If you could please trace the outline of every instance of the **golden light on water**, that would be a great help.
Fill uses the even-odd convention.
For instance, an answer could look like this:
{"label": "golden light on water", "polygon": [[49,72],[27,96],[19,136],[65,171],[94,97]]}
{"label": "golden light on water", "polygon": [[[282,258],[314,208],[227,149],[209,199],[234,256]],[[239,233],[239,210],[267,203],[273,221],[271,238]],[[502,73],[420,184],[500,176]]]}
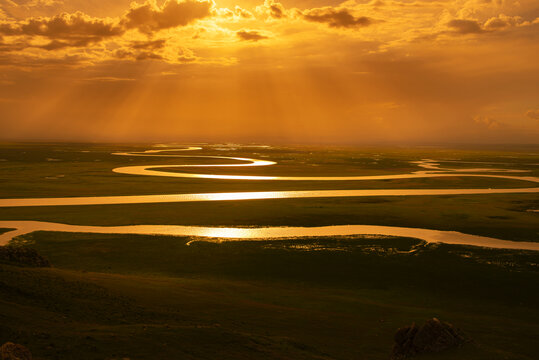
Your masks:
{"label": "golden light on water", "polygon": [[205,237],[216,238],[249,238],[250,233],[249,229],[235,228],[210,228],[206,229],[202,229],[199,233],[199,236]]}
{"label": "golden light on water", "polygon": [[231,241],[245,239],[255,240],[286,239],[301,237],[366,235],[412,237],[431,243],[461,244],[504,249],[514,249],[539,250],[539,243],[519,241],[509,241],[451,231],[442,231],[426,229],[386,226],[360,225],[345,225],[314,227],[267,227],[245,228],[213,227],[184,226],[176,225],[143,225],[121,226],[96,226],[72,225],[34,221],[0,221],[0,226],[7,228],[17,229],[0,235],[0,245],[4,245],[14,237],[36,231],[49,231],[90,233],[113,234],[169,235],[176,236],[190,236],[194,237],[192,241]]}

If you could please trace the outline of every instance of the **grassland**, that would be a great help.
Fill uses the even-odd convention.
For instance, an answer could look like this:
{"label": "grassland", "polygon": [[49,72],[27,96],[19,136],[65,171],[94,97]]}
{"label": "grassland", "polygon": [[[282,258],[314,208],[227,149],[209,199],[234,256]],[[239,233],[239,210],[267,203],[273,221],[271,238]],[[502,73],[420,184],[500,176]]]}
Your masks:
{"label": "grassland", "polygon": [[[415,239],[368,237],[311,238],[280,241],[249,241],[215,244],[182,237],[81,234],[38,232],[20,237],[12,245],[32,247],[51,261],[52,268],[32,268],[0,263],[0,340],[27,344],[37,359],[388,359],[397,327],[435,317],[455,324],[473,341],[456,350],[420,359],[536,359],[539,328],[539,256],[536,252],[493,250],[462,246],[428,245]],[[526,210],[539,208],[539,197],[535,194],[496,195],[440,196],[261,200],[202,203],[17,208],[0,208],[0,220],[36,220],[92,225],[170,224],[228,226],[312,226],[346,224],[370,224],[451,230],[512,240],[539,241],[538,214]],[[293,182],[198,180],[122,175],[110,172],[113,167],[132,165],[211,162],[203,159],[111,156],[112,151],[144,151],[147,145],[5,144],[0,147],[1,198],[317,189],[522,187],[530,184],[518,181],[476,178],[455,178],[365,182]],[[419,169],[408,161],[430,158],[504,163],[503,168],[528,170],[537,177],[538,149],[503,150],[385,149],[306,148],[280,147],[266,149],[229,148],[203,150],[195,154],[251,157],[278,161],[279,166],[243,169],[230,168],[219,173],[274,175],[334,175],[408,173]],[[493,164],[451,163],[448,167],[500,167]]]}
{"label": "grassland", "polygon": [[[248,181],[186,179],[125,175],[112,173],[112,168],[135,165],[163,165],[165,170],[167,164],[208,164],[230,163],[230,160],[223,159],[117,156],[110,153],[117,151],[144,151],[152,146],[36,144],[5,144],[0,147],[0,170],[3,185],[0,189],[0,198],[33,197],[91,196],[242,191],[380,188],[452,188],[527,187],[531,183],[511,180],[461,177],[381,181],[309,181]],[[404,174],[423,169],[409,162],[429,158],[461,159],[466,161],[501,162],[504,168],[531,170],[524,175],[539,175],[539,155],[532,152],[516,153],[511,152],[479,151],[382,149],[310,148],[279,147],[253,150],[249,148],[227,151],[207,149],[198,151],[178,152],[179,155],[248,157],[276,161],[278,165],[246,168],[185,168],[181,171],[247,175],[326,176]],[[447,163],[447,167],[500,167],[493,164]]]}
{"label": "grassland", "polygon": [[[539,197],[535,194],[508,194],[504,195],[395,197],[312,199],[296,199],[202,203],[16,208],[0,208],[0,220],[37,220],[90,225],[171,224],[227,226],[305,226],[347,224],[393,225],[457,231],[512,240],[538,241],[537,213],[526,212],[539,207]],[[36,197],[89,196],[244,191],[332,189],[407,188],[465,188],[520,187],[531,186],[528,182],[502,179],[457,177],[375,181],[255,181],[188,179],[113,174],[112,169],[119,166],[149,164],[182,164],[231,162],[225,159],[140,157],[130,157],[111,155],[114,151],[145,151],[149,145],[4,144],[0,151],[0,177],[3,183],[0,189],[0,197]],[[288,147],[260,148],[209,147],[203,150],[177,153],[183,155],[220,155],[270,159],[279,163],[274,166],[239,168],[195,168],[197,172],[272,175],[352,175],[403,174],[422,169],[409,162],[427,158],[470,161],[470,163],[447,162],[441,164],[450,168],[467,167],[500,168],[528,170],[524,175],[539,175],[539,157],[537,149],[516,149],[520,151],[483,151],[432,149],[369,149]]]}
{"label": "grassland", "polygon": [[387,359],[392,345],[392,336],[396,328],[413,321],[421,322],[433,316],[455,323],[474,341],[461,349],[427,359],[533,359],[536,354],[536,335],[539,330],[539,277],[536,254],[528,252],[510,252],[451,246],[428,246],[414,239],[384,238],[328,238],[212,244],[198,241],[186,247],[189,238],[48,233],[40,232],[25,237],[25,243],[49,258],[54,267],[50,269],[33,269],[0,265],[0,284],[3,294],[0,304],[2,339],[26,343],[38,358],[79,359],[153,359],[157,357],[175,359],[249,359],[254,357],[272,359]]}

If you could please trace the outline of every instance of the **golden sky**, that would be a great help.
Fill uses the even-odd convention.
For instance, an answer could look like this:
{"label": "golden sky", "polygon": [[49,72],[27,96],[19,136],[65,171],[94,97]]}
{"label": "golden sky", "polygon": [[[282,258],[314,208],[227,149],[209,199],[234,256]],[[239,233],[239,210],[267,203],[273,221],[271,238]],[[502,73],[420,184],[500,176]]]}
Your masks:
{"label": "golden sky", "polygon": [[135,2],[128,0],[0,0],[0,140],[142,141],[224,141],[357,143],[393,142],[398,143],[452,142],[475,143],[539,143],[539,0],[375,0],[371,1],[293,0],[174,0]]}

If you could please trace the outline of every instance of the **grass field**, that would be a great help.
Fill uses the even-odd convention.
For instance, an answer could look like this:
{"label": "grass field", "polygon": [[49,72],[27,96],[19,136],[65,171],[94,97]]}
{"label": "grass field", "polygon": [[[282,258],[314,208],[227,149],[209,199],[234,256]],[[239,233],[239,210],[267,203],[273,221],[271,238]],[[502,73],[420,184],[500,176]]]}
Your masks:
{"label": "grass field", "polygon": [[[499,179],[454,177],[444,178],[373,181],[293,181],[251,181],[187,179],[125,175],[113,173],[112,168],[135,165],[163,165],[165,170],[167,164],[219,164],[232,162],[225,159],[118,156],[110,153],[120,151],[143,151],[149,149],[149,145],[131,146],[119,145],[3,144],[0,148],[0,176],[3,182],[0,192],[0,198],[125,195],[241,191],[380,188],[453,188],[526,187],[531,185],[527,182]],[[460,159],[465,161],[496,162],[501,164],[448,163],[443,165],[452,168],[466,167],[499,168],[531,170],[523,175],[539,176],[539,155],[535,152],[461,151],[437,149],[367,149],[282,147],[262,149],[243,148],[224,151],[210,148],[204,150],[176,153],[181,155],[246,157],[276,161],[278,165],[241,168],[183,168],[187,172],[249,175],[330,176],[404,174],[423,169],[411,163],[426,158],[445,159]]]}
{"label": "grass field", "polygon": [[502,359],[533,359],[536,353],[536,335],[539,330],[539,274],[534,253],[485,250],[470,247],[428,246],[414,239],[365,237],[229,243],[220,244],[196,242],[186,247],[187,238],[50,233],[40,232],[25,236],[25,243],[49,258],[53,265],[52,269],[35,269],[1,266],[0,278],[3,295],[1,305],[3,338],[26,343],[37,357],[67,359],[157,358],[214,359],[258,358],[279,359],[387,359],[391,350],[393,333],[398,327],[435,316],[458,325],[474,342],[461,349],[431,358]]}
{"label": "grass field", "polygon": [[[0,263],[0,340],[25,344],[38,359],[389,359],[396,328],[435,317],[456,325],[473,341],[459,349],[418,359],[536,359],[539,328],[539,256],[538,252],[495,250],[464,246],[428,245],[418,239],[365,236],[211,243],[184,237],[37,232],[17,238],[11,245],[32,247],[51,262],[52,268],[35,268]],[[258,200],[203,203],[7,208],[0,208],[0,220],[35,220],[91,225],[169,224],[227,226],[312,226],[350,224],[402,226],[455,231],[518,241],[539,241],[539,214],[527,211],[539,208],[538,194],[479,195]],[[113,167],[149,164],[227,163],[222,159],[138,157],[113,156],[112,151],[147,151],[148,145],[56,144],[4,144],[0,146],[0,198],[82,196],[239,191],[388,188],[474,188],[534,186],[522,181],[476,178],[415,179],[390,181],[330,182],[239,181],[163,178],[114,174]],[[217,173],[273,175],[349,175],[398,174],[422,170],[410,162],[422,159],[458,159],[482,163],[441,163],[448,167],[488,167],[531,170],[521,175],[538,176],[539,150],[535,149],[484,150],[307,148],[297,147],[249,148],[215,146],[191,154],[248,157],[278,161],[278,166],[219,169]],[[198,168],[196,172],[217,172],[215,168]]]}

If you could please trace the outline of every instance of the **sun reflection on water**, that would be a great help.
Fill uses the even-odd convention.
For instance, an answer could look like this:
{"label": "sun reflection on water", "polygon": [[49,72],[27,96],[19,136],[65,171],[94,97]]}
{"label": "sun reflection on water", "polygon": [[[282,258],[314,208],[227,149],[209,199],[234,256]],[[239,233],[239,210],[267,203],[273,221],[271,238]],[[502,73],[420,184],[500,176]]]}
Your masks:
{"label": "sun reflection on water", "polygon": [[240,228],[201,228],[198,234],[198,236],[214,238],[250,238],[250,229],[244,228],[246,229]]}

